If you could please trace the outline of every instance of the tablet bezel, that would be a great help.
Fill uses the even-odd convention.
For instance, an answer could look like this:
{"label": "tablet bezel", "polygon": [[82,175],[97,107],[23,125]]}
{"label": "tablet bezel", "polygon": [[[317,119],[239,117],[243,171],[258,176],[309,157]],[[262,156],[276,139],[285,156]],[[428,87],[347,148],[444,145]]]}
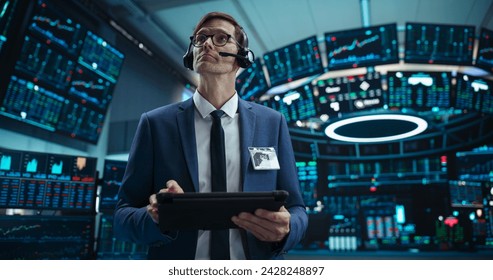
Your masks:
{"label": "tablet bezel", "polygon": [[287,191],[281,190],[274,191],[254,192],[218,192],[196,193],[185,193],[181,194],[171,193],[159,193],[156,195],[158,203],[159,215],[159,227],[162,233],[174,230],[208,230],[238,228],[231,220],[232,217],[242,212],[247,212],[252,213],[257,209],[265,209],[271,211],[278,211],[284,204],[289,195]]}

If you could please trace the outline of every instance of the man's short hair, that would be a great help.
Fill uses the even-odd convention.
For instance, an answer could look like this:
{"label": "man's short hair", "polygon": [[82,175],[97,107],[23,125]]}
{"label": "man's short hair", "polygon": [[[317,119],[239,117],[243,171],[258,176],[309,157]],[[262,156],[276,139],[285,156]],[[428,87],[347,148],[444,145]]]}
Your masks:
{"label": "man's short hair", "polygon": [[230,22],[235,28],[235,32],[234,36],[236,40],[239,44],[245,48],[249,47],[245,45],[245,40],[246,35],[243,29],[239,24],[231,15],[221,12],[210,12],[203,16],[199,22],[197,24],[193,32],[194,36],[198,30],[208,21],[212,19],[221,19]]}

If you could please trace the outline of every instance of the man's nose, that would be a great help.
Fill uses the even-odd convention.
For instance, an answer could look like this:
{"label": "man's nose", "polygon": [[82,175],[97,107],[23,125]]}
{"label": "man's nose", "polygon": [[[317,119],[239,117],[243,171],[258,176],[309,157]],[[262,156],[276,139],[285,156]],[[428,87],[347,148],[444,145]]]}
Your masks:
{"label": "man's nose", "polygon": [[209,48],[213,46],[214,45],[213,42],[213,37],[211,36],[212,37],[207,37],[203,44],[204,48],[207,45]]}

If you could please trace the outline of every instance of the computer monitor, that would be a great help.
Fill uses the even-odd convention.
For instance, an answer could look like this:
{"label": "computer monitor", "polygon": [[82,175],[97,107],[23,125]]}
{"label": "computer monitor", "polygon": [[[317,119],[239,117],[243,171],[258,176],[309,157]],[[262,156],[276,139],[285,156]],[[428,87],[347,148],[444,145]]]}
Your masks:
{"label": "computer monitor", "polygon": [[118,191],[121,186],[127,163],[126,161],[110,160],[106,159],[104,162],[104,170],[101,188],[100,201],[99,209],[115,209],[118,198]]}
{"label": "computer monitor", "polygon": [[101,37],[90,31],[87,32],[78,57],[78,63],[82,66],[98,75],[98,76],[114,84],[117,82],[124,59],[124,54],[106,41]]}
{"label": "computer monitor", "polygon": [[404,71],[390,71],[387,73],[388,95],[387,105],[390,107],[407,108],[411,108],[419,110],[427,110],[435,107],[440,108],[449,108],[451,105],[451,90],[452,84],[451,77],[451,73],[447,72],[428,72],[422,71],[418,72]]}
{"label": "computer monitor", "polygon": [[0,11],[1,9],[0,16],[0,57],[3,57],[2,52],[4,49],[4,45],[11,41],[12,37],[16,35],[15,32],[14,26],[16,22],[16,14],[20,12],[21,1],[17,0],[12,0],[8,1],[6,0],[2,0],[0,3]]}
{"label": "computer monitor", "polygon": [[97,159],[84,156],[76,156],[13,150],[0,148],[0,180],[1,184],[0,195],[0,208],[14,208],[44,210],[55,210],[85,213],[95,213],[96,183],[96,167]]}
{"label": "computer monitor", "polygon": [[21,260],[19,259],[32,260],[75,260],[79,259],[84,260],[95,259],[94,250],[95,220],[95,216],[58,216],[36,215],[0,215],[0,253],[0,259]]}
{"label": "computer monitor", "polygon": [[328,64],[327,69],[332,70],[348,69],[352,68],[373,66],[385,64],[399,63],[399,55],[397,33],[397,29],[396,24],[388,24],[334,32],[328,32],[324,34]]}
{"label": "computer monitor", "polygon": [[481,182],[468,181],[458,180],[450,180],[449,183],[450,199],[450,203],[451,207],[466,208],[483,208],[483,199],[482,186]]}
{"label": "computer monitor", "polygon": [[317,81],[315,85],[316,89],[315,100],[316,108],[318,115],[338,116],[340,114],[344,114],[366,110],[380,108],[384,106],[384,91],[382,88],[382,81],[381,74],[377,72],[373,72],[362,75],[358,75],[332,78]]}
{"label": "computer monitor", "polygon": [[457,65],[472,65],[475,36],[475,26],[437,24],[406,22],[405,39],[405,54],[404,59],[406,63],[442,64]]}
{"label": "computer monitor", "polygon": [[312,208],[317,206],[318,194],[317,190],[318,182],[318,175],[317,160],[302,161],[297,159],[296,164],[298,174],[298,178],[303,199],[306,207]]}
{"label": "computer monitor", "polygon": [[481,112],[489,114],[493,114],[493,82],[484,78],[461,73],[457,73],[456,79],[455,96],[455,103],[454,107],[469,112],[475,111],[476,112]]}
{"label": "computer monitor", "polygon": [[96,253],[97,259],[104,260],[142,260],[147,258],[147,254],[148,246],[127,241],[118,240],[114,237],[113,226],[113,214],[104,214],[100,216]]}
{"label": "computer monitor", "polygon": [[252,66],[244,70],[237,76],[236,81],[236,89],[241,99],[252,101],[267,91],[268,87],[267,81],[264,73],[260,59],[256,59]]}
{"label": "computer monitor", "polygon": [[468,151],[460,151],[456,153],[457,178],[462,181],[471,182],[485,182],[483,183],[493,182],[493,148],[485,146]]}
{"label": "computer monitor", "polygon": [[320,74],[324,71],[317,38],[316,36],[312,36],[264,54],[263,59],[269,76],[270,86],[276,86],[297,80],[303,78]]}
{"label": "computer monitor", "polygon": [[310,83],[291,89],[284,93],[271,96],[268,100],[259,102],[266,106],[274,109],[282,113],[286,119],[288,123],[293,123],[297,121],[305,120],[310,118],[316,116],[316,111],[314,101],[314,96],[312,91],[312,87]]}
{"label": "computer monitor", "polygon": [[476,56],[475,65],[476,66],[483,69],[493,73],[493,31],[485,28],[481,28],[478,47]]}

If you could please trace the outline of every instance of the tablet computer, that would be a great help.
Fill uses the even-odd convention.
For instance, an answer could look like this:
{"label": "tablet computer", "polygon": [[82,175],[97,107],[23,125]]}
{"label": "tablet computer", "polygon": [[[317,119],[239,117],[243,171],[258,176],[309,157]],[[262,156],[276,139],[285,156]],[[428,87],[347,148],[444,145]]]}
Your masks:
{"label": "tablet computer", "polygon": [[277,211],[283,206],[288,196],[288,191],[278,190],[280,191],[254,192],[219,192],[197,193],[185,193],[181,194],[169,193],[158,193],[157,197],[159,213],[159,227],[162,232],[173,230],[200,229],[204,230],[225,229],[238,227],[231,220],[232,217],[242,212],[248,212],[252,213],[257,209],[264,209],[272,211]]}

